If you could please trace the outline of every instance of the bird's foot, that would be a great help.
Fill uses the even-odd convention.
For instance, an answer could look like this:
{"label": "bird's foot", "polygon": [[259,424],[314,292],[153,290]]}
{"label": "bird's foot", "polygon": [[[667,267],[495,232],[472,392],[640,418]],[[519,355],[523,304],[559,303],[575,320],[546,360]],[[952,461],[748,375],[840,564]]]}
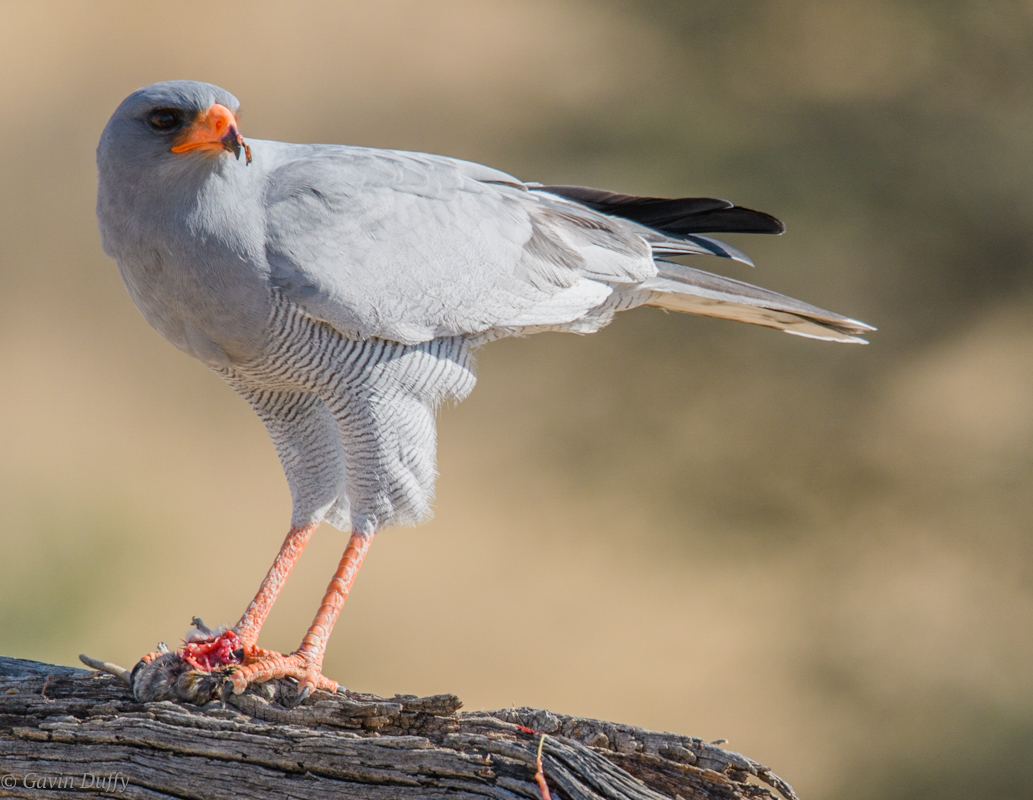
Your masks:
{"label": "bird's foot", "polygon": [[232,629],[219,628],[211,631],[199,618],[194,618],[192,627],[179,651],[171,651],[164,643],[159,643],[157,650],[144,656],[127,677],[136,699],[146,702],[155,700],[172,699],[202,705],[230,691],[240,695],[251,684],[260,684],[280,678],[291,678],[297,685],[297,692],[288,692],[286,705],[293,706],[302,702],[316,688],[336,693],[339,684],[324,677],[320,672],[322,660],[315,648],[310,649],[304,645],[295,653],[286,655],[248,643]]}
{"label": "bird's foot", "polygon": [[233,671],[229,678],[235,694],[241,694],[249,684],[282,678],[291,678],[298,682],[298,694],[295,703],[301,703],[315,688],[335,693],[338,688],[338,683],[327,678],[321,674],[322,659],[302,648],[288,656],[272,651],[255,647],[250,648],[245,658],[245,663]]}
{"label": "bird's foot", "polygon": [[212,672],[229,667],[233,692],[240,695],[249,684],[281,678],[291,678],[298,682],[298,703],[315,689],[323,689],[335,693],[339,684],[324,677],[320,672],[322,659],[309,652],[304,646],[293,654],[285,655],[247,642],[232,629],[211,630],[196,616],[183,648],[179,652],[181,659],[199,671]]}

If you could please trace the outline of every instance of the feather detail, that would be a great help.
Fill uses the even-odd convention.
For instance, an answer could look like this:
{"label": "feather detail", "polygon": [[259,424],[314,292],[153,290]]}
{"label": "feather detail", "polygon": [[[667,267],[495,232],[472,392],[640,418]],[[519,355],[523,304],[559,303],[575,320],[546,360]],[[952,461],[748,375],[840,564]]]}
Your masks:
{"label": "feather detail", "polygon": [[805,337],[852,343],[868,343],[861,336],[875,330],[872,326],[768,290],[743,282],[673,263],[660,261],[658,276],[642,283],[636,288],[652,293],[643,304],[680,312],[716,317],[770,327]]}
{"label": "feather detail", "polygon": [[670,235],[729,232],[746,233],[781,234],[786,230],[784,224],[772,215],[736,205],[726,200],[714,198],[679,198],[671,199],[621,194],[582,186],[527,184],[532,189],[566,198],[605,214],[623,218]]}

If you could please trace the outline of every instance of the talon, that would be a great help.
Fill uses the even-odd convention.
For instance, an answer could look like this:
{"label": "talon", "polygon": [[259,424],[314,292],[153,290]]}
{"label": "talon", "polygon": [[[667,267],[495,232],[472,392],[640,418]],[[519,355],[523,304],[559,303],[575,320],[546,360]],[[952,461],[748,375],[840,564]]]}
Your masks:
{"label": "talon", "polygon": [[295,707],[299,705],[312,694],[312,686],[307,685],[302,689],[300,690],[291,705],[291,707]]}
{"label": "talon", "polygon": [[232,694],[239,695],[243,693],[247,687],[248,683],[247,679],[239,675],[241,670],[237,669],[229,678],[229,685],[232,686]]}

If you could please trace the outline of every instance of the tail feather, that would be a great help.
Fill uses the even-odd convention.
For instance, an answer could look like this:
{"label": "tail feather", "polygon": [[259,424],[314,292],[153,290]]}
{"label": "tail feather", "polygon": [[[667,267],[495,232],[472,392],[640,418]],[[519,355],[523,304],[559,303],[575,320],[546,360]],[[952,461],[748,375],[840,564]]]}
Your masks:
{"label": "tail feather", "polygon": [[750,284],[666,261],[662,257],[695,254],[715,255],[736,260],[752,266],[751,260],[739,250],[703,234],[724,232],[780,234],[786,229],[783,223],[771,215],[714,198],[662,198],[633,196],[579,186],[527,184],[532,191],[547,193],[606,215],[626,220],[638,226],[637,232],[649,242],[659,271],[657,276],[640,283],[625,298],[634,298],[634,302],[681,312],[717,317],[775,328],[796,335],[839,342],[867,343],[862,336],[876,329],[866,324]]}
{"label": "tail feather", "polygon": [[866,324],[750,284],[666,261],[658,261],[659,275],[639,285],[638,289],[652,292],[645,304],[681,312],[717,317],[775,328],[796,335],[840,342],[867,343],[861,336],[876,329]]}

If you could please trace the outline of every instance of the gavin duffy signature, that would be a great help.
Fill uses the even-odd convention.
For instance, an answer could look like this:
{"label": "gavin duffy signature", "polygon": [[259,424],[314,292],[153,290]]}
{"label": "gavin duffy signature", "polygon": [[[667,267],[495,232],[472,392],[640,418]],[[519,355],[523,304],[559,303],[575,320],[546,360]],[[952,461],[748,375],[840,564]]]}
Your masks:
{"label": "gavin duffy signature", "polygon": [[123,793],[129,785],[128,777],[119,772],[114,772],[107,775],[99,775],[91,773],[84,773],[80,775],[59,775],[29,772],[21,776],[9,774],[0,776],[0,788],[11,789],[20,787],[28,789],[91,789],[112,793]]}

